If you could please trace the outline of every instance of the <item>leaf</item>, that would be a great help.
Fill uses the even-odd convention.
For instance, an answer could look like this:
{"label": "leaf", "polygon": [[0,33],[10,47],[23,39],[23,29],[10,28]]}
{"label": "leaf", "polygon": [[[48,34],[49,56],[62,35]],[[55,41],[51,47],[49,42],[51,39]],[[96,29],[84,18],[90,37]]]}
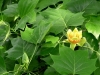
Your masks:
{"label": "leaf", "polygon": [[45,17],[43,18],[47,18],[45,19],[54,25],[50,28],[50,32],[57,34],[61,32],[63,32],[64,28],[65,30],[66,24],[64,20],[65,17],[67,12],[65,11],[67,10],[55,9],[49,9],[51,8],[48,9],[41,14]]}
{"label": "leaf", "polygon": [[85,32],[84,31],[83,35],[86,39],[91,50],[92,49],[96,51],[98,51],[99,47],[98,41],[95,37],[95,35],[94,37],[91,33]]}
{"label": "leaf", "polygon": [[6,58],[5,61],[7,71],[9,71],[13,70],[14,66],[15,66],[15,60],[11,60],[8,58]]}
{"label": "leaf", "polygon": [[57,37],[49,35],[50,36],[46,36],[46,42],[50,42],[50,40],[53,44],[56,43],[59,39],[59,37]]}
{"label": "leaf", "polygon": [[39,54],[43,56],[51,54],[55,55],[59,54],[59,46],[55,46],[57,47],[45,47],[41,48],[40,52],[41,53]]}
{"label": "leaf", "polygon": [[82,12],[74,14],[73,14],[69,17],[71,18],[68,18],[68,14],[65,19],[66,21],[66,25],[71,26],[78,26],[82,25],[85,19],[82,15],[84,13]]}
{"label": "leaf", "polygon": [[6,68],[4,60],[0,55],[0,75],[1,75],[6,72]]}
{"label": "leaf", "polygon": [[61,75],[57,72],[56,72],[54,68],[50,67],[48,67],[44,73],[44,75]]}
{"label": "leaf", "polygon": [[27,22],[32,23],[35,21],[36,17],[36,15],[35,8],[39,0],[20,0],[18,3],[18,8],[19,14],[21,18],[18,23],[16,27],[15,26],[15,30],[17,30],[19,28],[24,30],[25,27]]}
{"label": "leaf", "polygon": [[6,7],[8,8],[3,11],[4,15],[8,16],[9,17],[13,17],[18,16],[18,4],[11,4]]}
{"label": "leaf", "polygon": [[50,35],[49,35],[45,37],[46,41],[42,46],[43,47],[56,47],[58,42],[59,42],[59,37]]}
{"label": "leaf", "polygon": [[99,75],[100,73],[100,68],[98,68],[94,71],[94,75]]}
{"label": "leaf", "polygon": [[56,71],[63,75],[71,74],[75,75],[76,74],[85,75],[89,75],[96,69],[95,65],[96,59],[89,59],[88,56],[88,52],[86,50],[82,50],[74,51],[71,49],[67,47],[62,46],[61,48],[60,46],[59,53],[61,55],[51,55],[52,60],[53,58],[54,63],[55,64],[51,65]]}
{"label": "leaf", "polygon": [[28,42],[33,43],[32,40],[32,34],[34,29],[33,29],[26,27],[24,32],[22,31],[21,30],[21,35],[22,39]]}
{"label": "leaf", "polygon": [[75,14],[69,11],[70,10],[58,9],[50,9],[50,8],[46,10],[42,13],[45,18],[48,19],[49,22],[53,24],[52,28],[51,28],[50,32],[52,32],[56,34],[60,33],[61,32],[66,28],[64,27],[71,26],[77,26],[82,25],[84,21],[84,17],[82,17],[83,12],[82,14],[82,12],[80,13]]}
{"label": "leaf", "polygon": [[82,50],[88,50],[89,52],[89,58],[94,58],[98,56],[96,54],[95,51],[97,52],[99,49],[99,42],[98,41],[93,34],[86,32],[84,32],[83,35],[86,39],[86,41],[85,45],[84,45]]}
{"label": "leaf", "polygon": [[0,45],[4,45],[3,44],[6,40],[8,37],[10,33],[10,29],[9,24],[4,22],[4,21],[1,20],[0,23]]}
{"label": "leaf", "polygon": [[[49,8],[43,12],[42,15],[46,18],[50,20],[48,21],[58,22],[61,21],[66,28],[66,24],[64,20],[66,16],[68,13],[71,14],[72,14],[70,11],[61,9],[53,9]],[[69,16],[71,16],[70,14]],[[54,20],[55,21],[53,21],[53,20]]]}
{"label": "leaf", "polygon": [[3,5],[3,0],[0,0],[0,11],[1,13],[2,3]]}
{"label": "leaf", "polygon": [[11,42],[13,46],[12,48],[11,48],[7,51],[5,52],[8,53],[7,57],[11,59],[14,59],[15,60],[21,57],[22,57],[23,53],[26,52],[28,56],[32,55],[32,54],[34,50],[34,45],[27,42],[23,40],[19,37],[17,38],[15,38],[11,40]]}
{"label": "leaf", "polygon": [[50,5],[54,5],[61,0],[40,0],[38,4],[37,5],[38,11],[39,11],[49,6]]}
{"label": "leaf", "polygon": [[44,38],[46,34],[47,34],[50,29],[52,25],[53,24],[48,24],[47,22],[43,21],[41,21],[39,25],[35,28],[34,27],[34,31],[32,35],[33,35],[32,38],[33,40],[31,41],[35,44],[37,44],[41,42]]}
{"label": "leaf", "polygon": [[42,20],[38,25],[38,26],[34,28],[34,30],[27,27],[26,28],[24,32],[21,32],[21,37],[25,40],[32,43],[37,44],[37,43],[41,43],[41,42],[44,38],[46,34],[47,34],[50,29],[52,25],[47,23],[46,21]]}
{"label": "leaf", "polygon": [[95,14],[100,11],[99,6],[100,8],[100,2],[95,0],[62,0],[64,1],[64,5],[63,8],[68,9],[73,12],[77,13],[78,12],[84,12],[85,15],[91,15]]}
{"label": "leaf", "polygon": [[31,23],[35,21],[36,17],[36,14],[34,10],[28,13],[20,19],[18,23],[15,28],[16,31],[18,28],[25,30],[24,29],[25,27],[27,22]]}
{"label": "leaf", "polygon": [[[40,63],[37,59],[37,57],[34,57],[30,63],[29,68],[30,71],[34,70],[32,69],[36,70],[40,67]],[[33,66],[33,64],[34,64],[34,65]]]}
{"label": "leaf", "polygon": [[56,47],[57,43],[54,43],[54,44],[51,42],[47,42],[43,44],[42,47],[47,47],[48,48],[52,47]]}
{"label": "leaf", "polygon": [[52,65],[53,63],[53,62],[50,56],[48,56],[44,58],[40,58],[45,61],[47,65]]}
{"label": "leaf", "polygon": [[21,0],[18,2],[18,6],[19,14],[22,18],[23,17],[28,14],[28,13],[33,11],[37,4],[39,0]]}
{"label": "leaf", "polygon": [[89,33],[90,32],[91,33],[98,39],[100,32],[99,25],[100,27],[100,17],[91,17],[89,22],[86,23],[85,26]]}

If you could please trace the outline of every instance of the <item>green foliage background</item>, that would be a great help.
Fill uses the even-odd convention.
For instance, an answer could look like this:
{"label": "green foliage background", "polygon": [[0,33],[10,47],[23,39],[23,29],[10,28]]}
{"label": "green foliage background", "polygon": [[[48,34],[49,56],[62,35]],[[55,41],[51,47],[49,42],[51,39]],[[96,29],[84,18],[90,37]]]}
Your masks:
{"label": "green foliage background", "polygon": [[[0,75],[100,75],[100,42],[100,35],[99,37],[100,31],[100,0],[0,0]],[[82,31],[83,35],[83,37],[85,37],[87,41],[82,47],[76,46],[75,50],[74,51],[69,47],[69,43],[65,43],[62,41],[68,38],[65,35],[67,31],[69,28],[73,30],[75,27]]]}

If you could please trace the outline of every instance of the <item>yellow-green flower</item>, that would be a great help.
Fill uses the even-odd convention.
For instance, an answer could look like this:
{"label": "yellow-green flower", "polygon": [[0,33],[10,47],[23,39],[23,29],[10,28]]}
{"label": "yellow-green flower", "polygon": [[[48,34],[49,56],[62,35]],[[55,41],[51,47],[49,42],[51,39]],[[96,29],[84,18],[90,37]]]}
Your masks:
{"label": "yellow-green flower", "polygon": [[69,28],[66,35],[67,37],[69,42],[75,44],[79,43],[81,41],[82,35],[82,31],[78,31],[78,29],[76,27],[73,31],[70,29]]}

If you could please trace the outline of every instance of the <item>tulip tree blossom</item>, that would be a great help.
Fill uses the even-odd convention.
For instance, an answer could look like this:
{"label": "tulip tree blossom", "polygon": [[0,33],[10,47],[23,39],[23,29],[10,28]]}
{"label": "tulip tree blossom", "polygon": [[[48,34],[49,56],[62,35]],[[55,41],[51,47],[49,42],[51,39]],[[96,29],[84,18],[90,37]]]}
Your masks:
{"label": "tulip tree blossom", "polygon": [[79,43],[82,37],[82,31],[78,31],[76,27],[73,31],[70,29],[67,31],[67,35],[68,41],[74,44],[75,44]]}
{"label": "tulip tree blossom", "polygon": [[82,30],[78,31],[78,29],[76,27],[73,31],[70,29],[69,28],[66,34],[67,40],[65,41],[70,43],[70,49],[71,47],[74,51],[74,48],[77,46],[75,45],[82,46],[83,46],[86,41],[86,38],[84,37],[82,37]]}

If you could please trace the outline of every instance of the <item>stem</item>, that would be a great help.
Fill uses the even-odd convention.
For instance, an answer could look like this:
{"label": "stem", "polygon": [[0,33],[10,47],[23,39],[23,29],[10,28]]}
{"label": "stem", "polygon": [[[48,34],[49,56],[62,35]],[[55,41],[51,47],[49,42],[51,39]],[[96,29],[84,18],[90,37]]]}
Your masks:
{"label": "stem", "polygon": [[97,51],[96,51],[92,48],[91,47],[89,43],[87,42],[86,42],[88,46],[89,47],[85,46],[82,47],[87,48],[91,50],[93,52],[95,52],[99,55],[100,55],[100,53]]}
{"label": "stem", "polygon": [[14,74],[15,75],[17,75],[19,72],[19,70],[20,72],[23,66],[19,66],[17,70]]}
{"label": "stem", "polygon": [[9,71],[2,74],[3,75],[10,73],[13,73],[15,71]]}
{"label": "stem", "polygon": [[64,35],[62,35],[58,41],[56,43],[54,47],[56,47],[60,42]]}
{"label": "stem", "polygon": [[[38,48],[38,45],[36,45],[32,55],[30,58],[29,63],[27,65],[29,68],[29,65],[32,60],[32,59],[34,56]],[[25,66],[23,65],[24,66],[19,66],[19,68],[18,68],[16,73],[13,75],[16,75],[20,72],[18,71],[22,71],[20,70]]]}
{"label": "stem", "polygon": [[31,62],[38,48],[38,45],[36,45],[32,55],[30,58],[28,65],[28,67]]}

